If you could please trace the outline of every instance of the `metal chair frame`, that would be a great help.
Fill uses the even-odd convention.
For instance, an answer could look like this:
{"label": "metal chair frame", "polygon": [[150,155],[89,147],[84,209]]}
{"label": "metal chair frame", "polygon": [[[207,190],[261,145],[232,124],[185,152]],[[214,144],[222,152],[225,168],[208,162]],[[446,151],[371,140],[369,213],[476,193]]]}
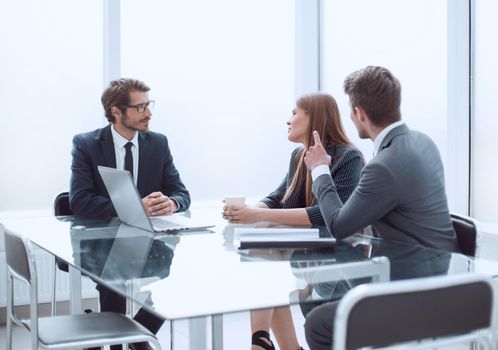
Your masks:
{"label": "metal chair frame", "polygon": [[[7,240],[7,235],[22,242],[23,248],[25,252],[27,261],[19,263],[26,266],[29,271],[29,276],[23,276],[17,267],[9,266],[8,245],[6,241],[7,267],[7,305],[6,334],[6,350],[12,350],[12,323],[23,326],[31,332],[31,344],[33,349],[37,349],[40,347],[46,349],[65,349],[91,347],[121,344],[126,345],[130,343],[147,342],[155,349],[160,350],[161,348],[155,336],[133,320],[117,313],[108,313],[100,314],[105,316],[110,323],[114,320],[126,323],[129,329],[119,329],[123,334],[118,334],[104,338],[96,339],[89,334],[87,338],[76,341],[66,342],[59,339],[56,344],[45,344],[40,341],[39,332],[38,304],[37,275],[35,258],[30,242],[6,230],[0,225],[0,230],[4,231]],[[30,293],[30,318],[26,320],[17,318],[13,310],[13,288],[14,280],[18,280],[28,285]],[[67,322],[70,316],[72,322],[77,322],[81,323],[83,328],[83,323],[85,317],[91,317],[97,321],[99,314],[81,315],[61,316],[53,316],[49,317],[54,321]],[[112,330],[108,333],[112,334]]]}
{"label": "metal chair frame", "polygon": [[[334,340],[333,349],[338,350],[352,349],[348,344],[348,322],[352,311],[359,303],[367,298],[384,297],[391,295],[397,295],[405,293],[414,293],[466,285],[473,283],[483,283],[489,287],[491,297],[490,304],[489,327],[482,329],[469,330],[468,333],[437,338],[423,339],[417,339],[415,332],[412,339],[406,339],[406,342],[395,344],[377,349],[434,349],[440,346],[470,341],[472,345],[480,345],[485,349],[493,349],[495,342],[494,332],[496,323],[496,319],[494,307],[494,300],[496,292],[493,287],[493,282],[491,278],[483,275],[469,273],[452,276],[444,276],[421,278],[405,281],[399,281],[387,283],[369,284],[359,286],[347,293],[339,303],[334,321]],[[471,317],[471,315],[462,315],[462,317]],[[393,330],[386,330],[387,333]]]}
{"label": "metal chair frame", "polygon": [[[52,289],[51,312],[52,316],[55,316],[57,314],[56,305],[57,300],[56,299],[57,275],[58,265],[58,261],[57,257],[54,257],[54,266],[52,276],[53,285]],[[68,197],[70,193],[66,192],[61,192],[55,197],[54,202],[54,216],[69,216],[74,214],[71,212],[63,212],[61,204],[61,200],[65,200],[69,201]],[[66,206],[69,206],[68,202]]]}

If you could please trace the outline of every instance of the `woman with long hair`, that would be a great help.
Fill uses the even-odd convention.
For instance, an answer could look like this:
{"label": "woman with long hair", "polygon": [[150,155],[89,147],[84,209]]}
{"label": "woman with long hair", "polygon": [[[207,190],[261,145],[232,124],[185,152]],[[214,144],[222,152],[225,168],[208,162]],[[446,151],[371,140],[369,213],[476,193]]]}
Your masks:
{"label": "woman with long hair", "polygon": [[[364,162],[361,152],[355,148],[344,132],[337,103],[331,95],[320,93],[301,96],[297,101],[291,117],[287,123],[289,141],[302,144],[292,153],[288,172],[280,186],[254,206],[245,205],[241,206],[228,205],[224,208],[223,217],[231,223],[243,224],[262,221],[297,226],[326,226],[312,191],[312,178],[304,163],[304,156],[307,149],[314,144],[313,131],[318,131],[324,147],[331,158],[330,172],[336,185],[337,191],[342,201],[346,202],[358,183]],[[290,307],[279,307],[279,308],[251,311],[252,350],[265,349],[275,349],[268,333],[271,327],[281,350],[293,350],[300,349],[294,329]]]}
{"label": "woman with long hair", "polygon": [[343,202],[347,200],[359,181],[360,173],[364,163],[361,152],[355,148],[345,134],[341,121],[339,111],[334,98],[330,95],[322,93],[317,93],[303,96],[297,100],[293,115],[287,123],[289,141],[303,145],[294,150],[291,156],[289,170],[280,186],[255,206],[225,206],[223,216],[231,223],[251,223],[263,221],[288,225],[307,226],[325,226],[321,213],[311,189],[312,183],[311,172],[307,171],[304,162],[305,151],[314,144],[312,131],[318,131],[324,147],[332,159],[330,170],[340,197]]}

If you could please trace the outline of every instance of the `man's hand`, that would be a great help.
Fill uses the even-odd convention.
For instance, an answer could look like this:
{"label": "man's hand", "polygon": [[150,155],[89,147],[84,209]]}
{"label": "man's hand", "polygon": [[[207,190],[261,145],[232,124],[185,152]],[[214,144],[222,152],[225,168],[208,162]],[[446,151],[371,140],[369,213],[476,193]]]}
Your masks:
{"label": "man's hand", "polygon": [[320,138],[317,131],[313,131],[313,135],[315,144],[314,146],[310,146],[304,158],[305,163],[308,169],[311,171],[319,165],[326,165],[330,166],[331,162],[331,158],[326,152],[322,145]]}
{"label": "man's hand", "polygon": [[149,216],[154,216],[169,215],[173,213],[178,209],[175,201],[171,200],[171,199],[160,192],[154,192],[141,199],[146,210],[146,211]]}

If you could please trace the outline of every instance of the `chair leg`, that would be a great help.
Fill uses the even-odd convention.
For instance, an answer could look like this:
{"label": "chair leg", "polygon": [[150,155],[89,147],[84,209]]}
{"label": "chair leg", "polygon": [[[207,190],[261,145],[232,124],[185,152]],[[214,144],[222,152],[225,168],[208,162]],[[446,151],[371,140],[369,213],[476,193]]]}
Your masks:
{"label": "chair leg", "polygon": [[8,272],[7,285],[7,304],[6,327],[6,350],[12,350],[12,327],[13,305],[13,282],[12,278]]}
{"label": "chair leg", "polygon": [[6,350],[12,350],[12,321],[10,318],[10,316],[7,316],[6,323]]}
{"label": "chair leg", "polygon": [[38,349],[39,347],[38,340],[34,333],[32,331],[31,333],[31,340],[32,346],[31,344],[31,349]]}
{"label": "chair leg", "polygon": [[174,348],[174,322],[172,319],[170,322],[170,350],[173,350]]}
{"label": "chair leg", "polygon": [[[134,304],[132,299],[130,298],[126,298],[126,314],[132,318],[133,318],[134,314]],[[133,282],[131,281],[127,281],[126,286],[128,296],[129,295],[134,295],[133,292]]]}
{"label": "chair leg", "polygon": [[56,286],[57,266],[57,258],[54,257],[54,263],[53,276],[52,274],[53,280],[53,288],[52,293],[51,308],[51,312],[52,316],[56,316]]}

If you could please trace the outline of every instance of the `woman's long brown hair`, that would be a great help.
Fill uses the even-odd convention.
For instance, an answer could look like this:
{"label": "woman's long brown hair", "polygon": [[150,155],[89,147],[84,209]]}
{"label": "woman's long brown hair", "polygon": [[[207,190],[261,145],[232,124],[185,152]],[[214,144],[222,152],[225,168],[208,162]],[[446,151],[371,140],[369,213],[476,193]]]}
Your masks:
{"label": "woman's long brown hair", "polygon": [[322,93],[315,93],[313,94],[305,95],[299,98],[296,103],[297,107],[303,109],[309,117],[309,127],[307,131],[307,137],[303,148],[297,155],[299,158],[297,168],[284,196],[281,202],[285,202],[300,186],[305,185],[305,193],[306,205],[311,205],[314,200],[311,188],[312,184],[311,172],[305,167],[304,158],[307,149],[314,144],[312,131],[317,131],[325,148],[340,145],[352,145],[352,143],[348,138],[345,133],[341,122],[339,109],[335,100],[331,95]]}

